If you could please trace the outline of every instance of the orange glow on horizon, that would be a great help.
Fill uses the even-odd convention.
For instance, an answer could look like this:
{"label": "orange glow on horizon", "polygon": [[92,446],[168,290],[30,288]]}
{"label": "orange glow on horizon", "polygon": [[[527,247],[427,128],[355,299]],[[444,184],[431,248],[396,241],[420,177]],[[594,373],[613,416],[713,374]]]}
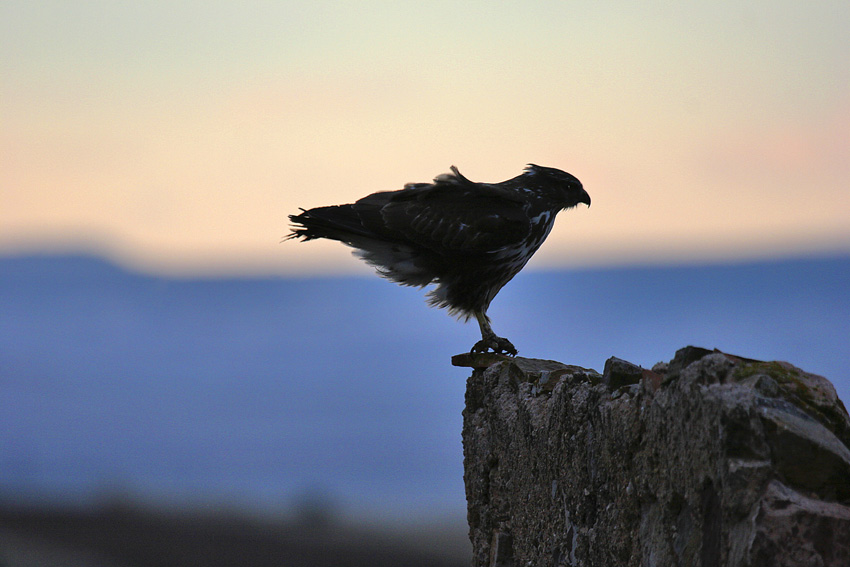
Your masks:
{"label": "orange glow on horizon", "polygon": [[[463,5],[447,21],[440,3],[423,3],[413,14],[379,1],[324,16],[310,3],[249,8],[213,7],[198,15],[183,3],[117,7],[94,16],[88,6],[66,6],[54,13],[17,0],[4,7],[0,147],[0,253],[56,248],[97,250],[152,271],[257,271],[305,273],[361,270],[343,247],[278,243],[287,231],[287,216],[299,208],[352,201],[366,194],[429,179],[456,164],[472,180],[497,181],[516,176],[528,161],[560,168],[580,177],[593,198],[593,208],[565,212],[531,266],[584,265],[640,261],[782,255],[850,248],[850,102],[848,98],[850,41],[839,22],[850,20],[850,4],[835,2],[784,8],[754,5],[625,10],[615,3],[533,4],[497,11],[483,5]],[[273,31],[271,21],[285,22],[286,33]]]}

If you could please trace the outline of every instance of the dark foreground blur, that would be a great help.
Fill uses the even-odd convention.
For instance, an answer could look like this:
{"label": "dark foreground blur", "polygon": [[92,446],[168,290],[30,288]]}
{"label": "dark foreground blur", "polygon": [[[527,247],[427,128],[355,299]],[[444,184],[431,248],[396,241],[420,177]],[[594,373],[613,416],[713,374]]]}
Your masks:
{"label": "dark foreground blur", "polygon": [[468,565],[471,551],[463,526],[438,526],[383,529],[357,527],[329,517],[308,514],[285,520],[250,517],[233,513],[156,511],[114,504],[96,509],[0,506],[0,567],[155,567],[160,566],[325,567],[367,567],[398,566],[458,567]]}

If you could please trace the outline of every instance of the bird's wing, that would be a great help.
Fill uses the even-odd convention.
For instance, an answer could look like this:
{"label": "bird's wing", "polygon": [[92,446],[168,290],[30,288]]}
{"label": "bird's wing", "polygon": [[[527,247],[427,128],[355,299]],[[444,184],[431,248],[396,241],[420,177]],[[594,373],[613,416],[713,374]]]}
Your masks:
{"label": "bird's wing", "polygon": [[438,177],[433,184],[408,185],[404,190],[372,194],[358,201],[354,206],[364,225],[374,233],[386,238],[427,248],[439,253],[452,252],[480,253],[493,252],[527,237],[531,229],[531,223],[524,209],[524,201],[515,193],[493,184],[473,183],[455,171],[456,176],[447,175]]}

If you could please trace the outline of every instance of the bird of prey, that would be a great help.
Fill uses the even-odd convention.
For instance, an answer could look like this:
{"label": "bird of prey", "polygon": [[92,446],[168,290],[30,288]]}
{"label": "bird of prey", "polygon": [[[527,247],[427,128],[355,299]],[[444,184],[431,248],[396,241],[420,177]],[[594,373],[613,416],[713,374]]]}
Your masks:
{"label": "bird of prey", "polygon": [[561,170],[529,164],[521,175],[500,183],[471,182],[452,165],[451,172],[437,176],[432,183],[409,183],[400,190],[373,193],[351,204],[312,208],[290,216],[292,231],[285,239],[299,238],[306,241],[322,238],[336,240],[354,248],[354,253],[376,268],[377,274],[403,285],[420,287],[437,284],[428,295],[430,305],[448,309],[449,314],[467,320],[474,316],[479,324],[482,337],[470,351],[516,355],[517,351],[511,342],[493,333],[486,311],[498,291],[522,269],[550,232],[557,212],[584,203],[590,206],[591,199],[577,178]]}

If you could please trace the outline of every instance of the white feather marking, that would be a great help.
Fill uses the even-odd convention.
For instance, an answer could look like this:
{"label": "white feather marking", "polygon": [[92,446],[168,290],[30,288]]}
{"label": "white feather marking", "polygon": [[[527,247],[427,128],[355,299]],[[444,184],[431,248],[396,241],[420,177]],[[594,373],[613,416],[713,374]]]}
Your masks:
{"label": "white feather marking", "polygon": [[369,249],[354,249],[353,254],[373,266],[380,275],[403,285],[422,287],[431,283],[431,277],[415,264],[415,253],[408,247],[383,243],[372,243]]}

